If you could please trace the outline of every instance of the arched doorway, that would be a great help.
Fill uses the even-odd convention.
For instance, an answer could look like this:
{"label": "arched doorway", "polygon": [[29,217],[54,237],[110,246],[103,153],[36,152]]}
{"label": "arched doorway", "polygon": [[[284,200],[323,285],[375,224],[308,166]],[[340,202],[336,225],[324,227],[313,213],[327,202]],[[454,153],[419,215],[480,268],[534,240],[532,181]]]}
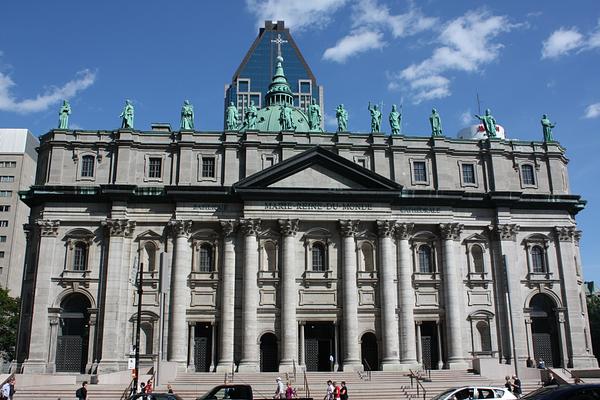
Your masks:
{"label": "arched doorway", "polygon": [[543,359],[547,367],[556,367],[561,366],[561,361],[559,343],[559,332],[555,310],[556,305],[550,297],[544,294],[537,294],[530,300],[530,314],[532,321],[532,337],[534,354],[535,360]]}
{"label": "arched doorway", "polygon": [[365,370],[379,370],[379,361],[377,339],[374,333],[368,332],[362,336],[361,341],[361,345],[362,363]]}
{"label": "arched doorway", "polygon": [[278,353],[277,340],[276,336],[272,333],[266,333],[261,336],[260,343],[260,372],[278,372]]}
{"label": "arched doorway", "polygon": [[87,297],[79,293],[69,294],[61,303],[60,322],[58,332],[56,352],[56,372],[65,372],[84,373],[86,364],[87,363],[89,326],[89,314],[90,302]]}

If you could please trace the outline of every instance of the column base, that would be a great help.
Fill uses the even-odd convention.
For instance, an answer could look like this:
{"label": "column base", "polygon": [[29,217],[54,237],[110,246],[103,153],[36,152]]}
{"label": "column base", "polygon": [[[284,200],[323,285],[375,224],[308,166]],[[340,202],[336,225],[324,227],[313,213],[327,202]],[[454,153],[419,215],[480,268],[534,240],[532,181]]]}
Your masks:
{"label": "column base", "polygon": [[229,361],[225,362],[219,362],[215,368],[215,372],[220,373],[230,373],[235,370],[235,366],[233,362],[234,361]]}
{"label": "column base", "polygon": [[238,372],[259,372],[259,366],[257,362],[253,361],[241,361],[239,365],[238,366]]}
{"label": "column base", "polygon": [[344,362],[342,365],[342,369],[344,372],[351,371],[364,371],[364,366],[358,361],[347,361],[349,362]]}

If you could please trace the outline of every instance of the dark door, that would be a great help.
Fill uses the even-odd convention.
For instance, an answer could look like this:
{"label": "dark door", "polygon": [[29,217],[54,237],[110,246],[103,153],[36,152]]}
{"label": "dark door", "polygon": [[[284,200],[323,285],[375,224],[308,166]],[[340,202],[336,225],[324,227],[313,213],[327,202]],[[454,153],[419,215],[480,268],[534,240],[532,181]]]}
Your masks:
{"label": "dark door", "polygon": [[361,345],[362,363],[365,370],[379,370],[378,348],[376,336],[372,333],[365,333],[361,339]]}
{"label": "dark door", "polygon": [[266,333],[261,337],[260,344],[260,368],[261,372],[274,372],[278,371],[278,356],[277,339],[275,335],[271,333]]}
{"label": "dark door", "polygon": [[196,372],[209,372],[210,370],[212,351],[212,332],[210,324],[199,324],[195,327],[194,350],[194,364]]}

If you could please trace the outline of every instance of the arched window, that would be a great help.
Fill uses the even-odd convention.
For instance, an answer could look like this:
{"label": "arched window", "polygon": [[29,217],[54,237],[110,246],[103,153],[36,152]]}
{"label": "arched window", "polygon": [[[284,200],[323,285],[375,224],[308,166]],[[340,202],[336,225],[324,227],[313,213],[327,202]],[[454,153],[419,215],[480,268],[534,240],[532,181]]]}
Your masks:
{"label": "arched window", "polygon": [[373,246],[368,242],[364,242],[361,246],[360,250],[361,254],[362,262],[362,266],[365,272],[373,272],[374,270],[373,250]]}
{"label": "arched window", "polygon": [[533,166],[529,164],[525,164],[521,166],[522,177],[522,181],[524,185],[535,185],[535,179]]}
{"label": "arched window", "polygon": [[82,157],[81,168],[81,177],[93,177],[94,175],[94,165],[95,157],[91,155],[86,155]]}
{"label": "arched window", "polygon": [[156,271],[156,246],[151,242],[147,242],[144,246],[143,253],[144,251],[143,257],[143,261],[145,262],[144,266],[144,270],[149,271]]}
{"label": "arched window", "polygon": [[471,248],[471,253],[473,264],[473,272],[478,273],[483,273],[484,271],[484,266],[483,251],[480,245],[473,245]]}
{"label": "arched window", "polygon": [[213,249],[211,245],[207,243],[205,243],[200,246],[199,253],[199,272],[213,272]]}
{"label": "arched window", "polygon": [[492,351],[491,338],[489,326],[487,322],[483,321],[479,321],[476,325],[476,328],[478,332],[480,339],[481,351],[488,352]]}
{"label": "arched window", "polygon": [[265,265],[262,267],[268,271],[276,271],[277,267],[277,260],[276,247],[274,243],[270,241],[264,243]]}
{"label": "arched window", "polygon": [[531,248],[531,256],[533,271],[535,273],[545,273],[546,269],[544,253],[543,249],[539,246],[536,245]]}
{"label": "arched window", "polygon": [[429,273],[433,272],[431,247],[427,245],[421,245],[418,249],[419,272],[424,273]]}
{"label": "arched window", "polygon": [[325,254],[325,249],[322,243],[314,243],[312,247],[312,269],[315,271],[326,271]]}
{"label": "arched window", "polygon": [[81,242],[77,242],[74,247],[73,254],[73,271],[85,271],[87,268],[87,245]]}

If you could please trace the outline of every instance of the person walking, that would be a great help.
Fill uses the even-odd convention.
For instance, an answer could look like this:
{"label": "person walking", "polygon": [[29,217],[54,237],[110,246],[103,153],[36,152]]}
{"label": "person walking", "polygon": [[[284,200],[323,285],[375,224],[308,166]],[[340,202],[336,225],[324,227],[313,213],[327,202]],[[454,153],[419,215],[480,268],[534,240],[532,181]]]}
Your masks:
{"label": "person walking", "polygon": [[348,391],[345,380],[341,382],[340,399],[343,400],[348,400]]}
{"label": "person walking", "polygon": [[512,377],[513,383],[512,381],[513,390],[513,394],[518,398],[520,398],[522,394],[522,385],[521,381],[518,377],[517,375],[513,375]]}
{"label": "person walking", "polygon": [[83,380],[82,385],[75,393],[78,400],[87,400],[87,386],[88,382]]}

